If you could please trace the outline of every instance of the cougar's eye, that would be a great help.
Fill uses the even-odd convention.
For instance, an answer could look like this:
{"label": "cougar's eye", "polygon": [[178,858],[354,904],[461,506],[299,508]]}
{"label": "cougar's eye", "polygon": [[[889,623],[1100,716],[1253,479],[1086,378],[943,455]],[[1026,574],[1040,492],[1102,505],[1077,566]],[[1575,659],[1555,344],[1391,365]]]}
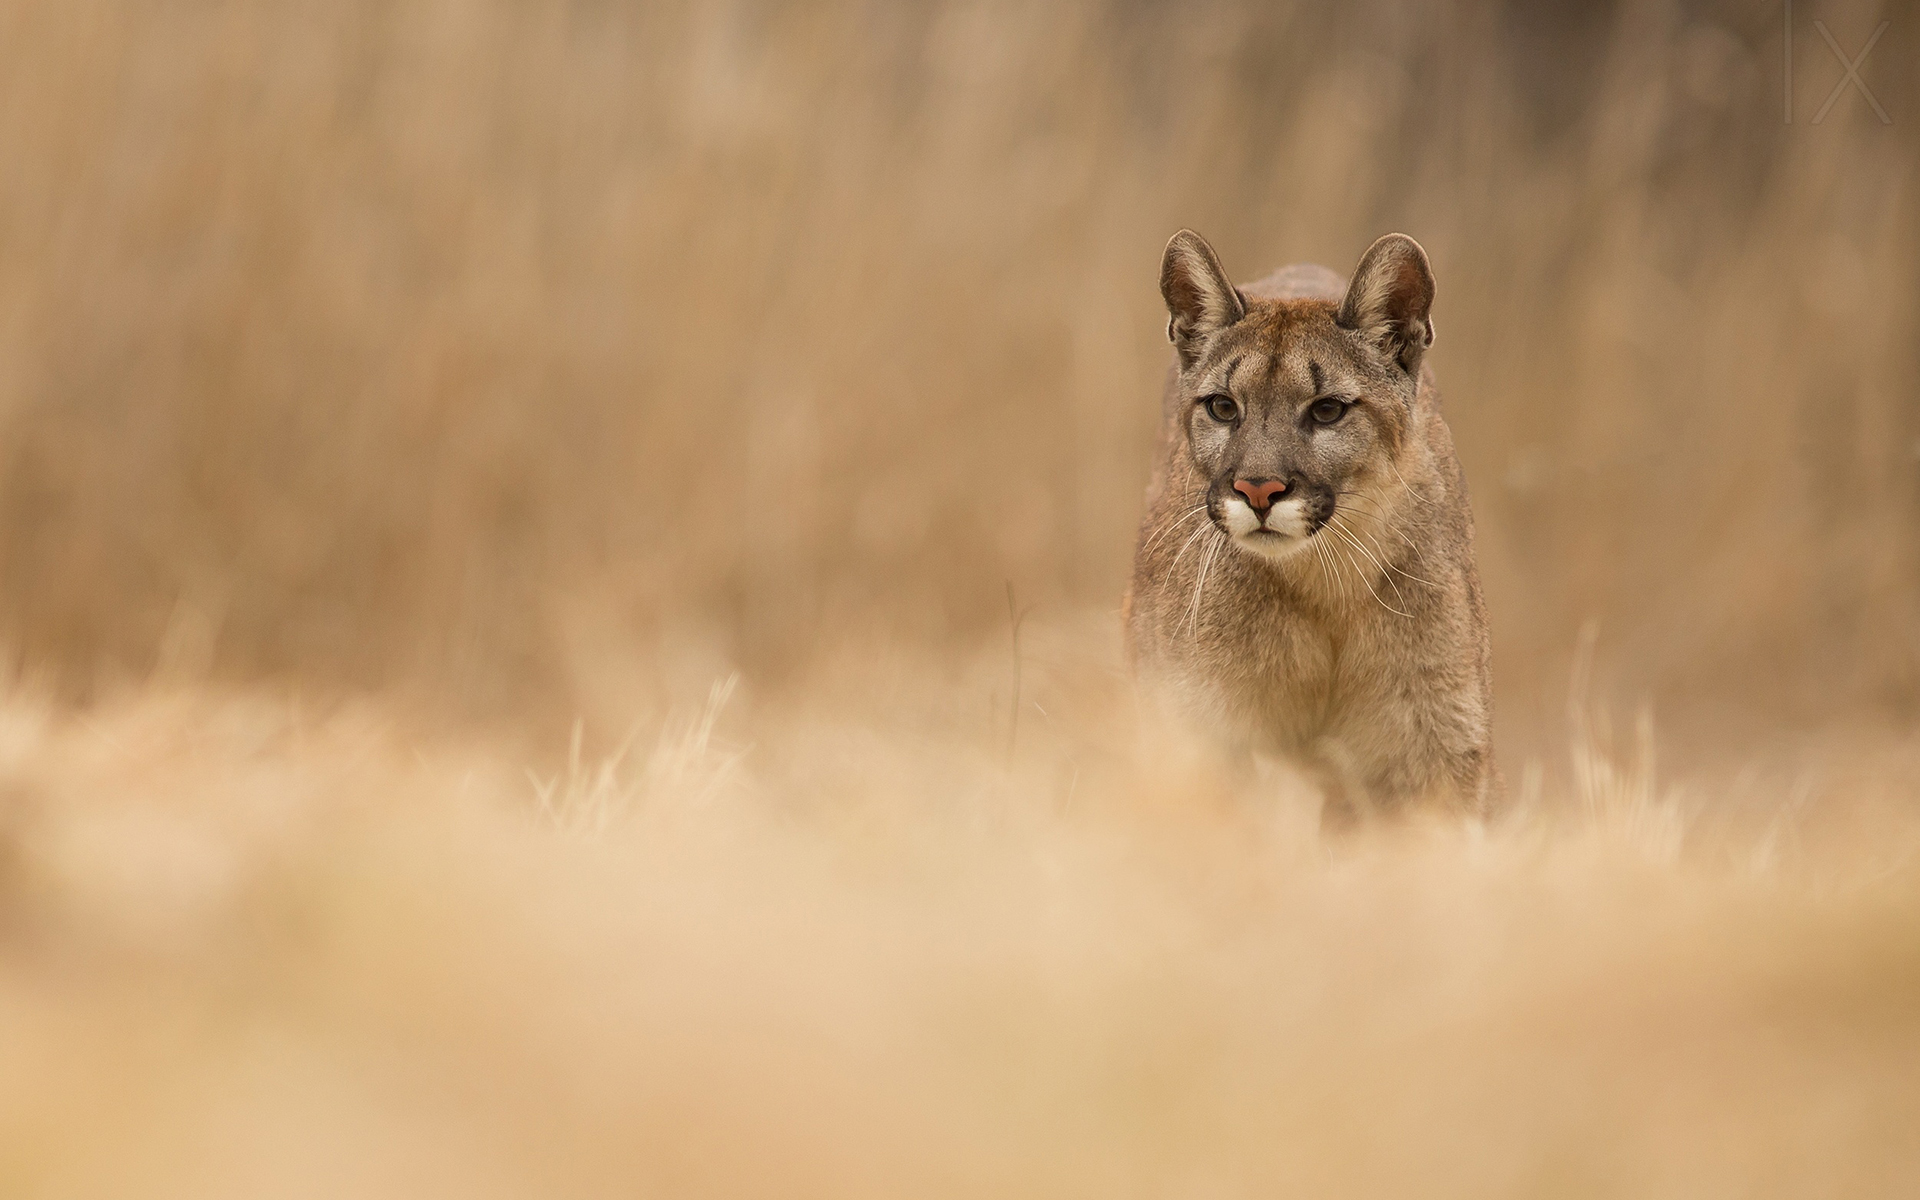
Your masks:
{"label": "cougar's eye", "polygon": [[1316,424],[1329,425],[1341,420],[1349,406],[1339,399],[1325,398],[1314,403],[1309,409],[1309,415]]}
{"label": "cougar's eye", "polygon": [[1229,396],[1221,395],[1214,395],[1206,398],[1203,402],[1210,417],[1217,422],[1230,423],[1239,418],[1241,411],[1239,404]]}

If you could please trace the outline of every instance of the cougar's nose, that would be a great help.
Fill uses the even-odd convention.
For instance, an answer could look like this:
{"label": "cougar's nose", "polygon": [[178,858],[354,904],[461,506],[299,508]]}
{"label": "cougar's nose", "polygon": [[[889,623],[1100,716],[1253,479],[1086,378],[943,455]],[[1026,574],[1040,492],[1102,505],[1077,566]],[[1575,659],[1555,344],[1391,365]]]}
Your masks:
{"label": "cougar's nose", "polygon": [[1287,491],[1288,485],[1286,481],[1277,479],[1243,479],[1234,481],[1234,490],[1240,493],[1255,512],[1263,514],[1271,507],[1273,503]]}

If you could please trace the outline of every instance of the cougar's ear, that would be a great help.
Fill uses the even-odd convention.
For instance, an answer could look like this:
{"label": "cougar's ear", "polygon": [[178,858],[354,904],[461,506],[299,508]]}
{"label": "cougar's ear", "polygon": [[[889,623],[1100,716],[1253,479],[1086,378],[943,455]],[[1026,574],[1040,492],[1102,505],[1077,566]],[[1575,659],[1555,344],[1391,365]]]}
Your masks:
{"label": "cougar's ear", "polygon": [[1409,374],[1416,374],[1423,352],[1434,341],[1430,310],[1434,295],[1434,282],[1427,255],[1417,241],[1397,232],[1379,238],[1362,257],[1336,317],[1337,324],[1358,333],[1381,348]]}
{"label": "cougar's ear", "polygon": [[1161,272],[1161,290],[1169,312],[1168,337],[1177,350],[1183,368],[1192,366],[1207,338],[1246,316],[1245,300],[1229,281],[1212,247],[1198,234],[1185,228],[1172,237],[1166,247]]}

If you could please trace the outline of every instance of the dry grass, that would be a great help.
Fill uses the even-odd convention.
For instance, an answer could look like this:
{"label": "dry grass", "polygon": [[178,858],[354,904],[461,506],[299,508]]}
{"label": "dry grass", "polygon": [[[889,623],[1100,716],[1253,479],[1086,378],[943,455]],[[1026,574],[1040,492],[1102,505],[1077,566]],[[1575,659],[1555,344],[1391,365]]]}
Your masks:
{"label": "dry grass", "polygon": [[[1836,2],[1799,17],[1795,124],[1780,123],[1780,13],[1748,5],[1629,3],[1576,16],[1518,4],[793,5],[21,1],[0,24],[0,629],[13,666],[0,708],[0,1185],[3,1195],[1532,1196],[1906,1195],[1920,1191],[1920,405],[1918,11]],[[1118,667],[1116,618],[1166,352],[1153,282],[1160,244],[1180,224],[1205,230],[1242,277],[1299,258],[1345,267],[1383,229],[1421,237],[1439,273],[1435,362],[1477,499],[1513,808],[1489,827],[1412,820],[1327,841],[1286,779],[1239,780],[1136,717]],[[1891,22],[1863,73],[1894,124],[1850,93],[1810,123],[1841,71],[1810,26],[1820,18],[1850,53]]]}
{"label": "dry grass", "polygon": [[156,695],[75,718],[17,699],[0,716],[11,823],[0,1027],[6,1190],[21,1195],[1224,1195],[1901,1195],[1920,1184],[1911,1116],[1920,1100],[1920,894],[1914,886],[1916,756],[1874,765],[1882,793],[1831,787],[1788,830],[1711,828],[1627,764],[1589,753],[1579,802],[1534,801],[1487,830],[1413,823],[1326,845],[1284,786],[1233,795],[1080,695],[1041,693],[1061,728],[1038,725],[1012,761],[938,732],[940,696],[881,721],[789,710],[757,722],[751,749],[715,737],[709,706],[614,765],[579,762],[532,794],[510,760],[470,745],[421,755],[361,709],[304,718],[251,701]]}

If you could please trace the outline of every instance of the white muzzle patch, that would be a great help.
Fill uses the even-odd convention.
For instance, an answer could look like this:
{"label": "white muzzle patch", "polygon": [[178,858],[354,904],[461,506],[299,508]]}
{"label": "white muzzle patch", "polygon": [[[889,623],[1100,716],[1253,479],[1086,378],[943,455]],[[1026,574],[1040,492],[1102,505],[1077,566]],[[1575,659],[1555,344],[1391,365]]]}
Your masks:
{"label": "white muzzle patch", "polygon": [[1236,494],[1226,498],[1222,505],[1222,523],[1237,545],[1252,552],[1274,559],[1285,557],[1304,546],[1310,535],[1303,499],[1291,496],[1274,503],[1263,516]]}

